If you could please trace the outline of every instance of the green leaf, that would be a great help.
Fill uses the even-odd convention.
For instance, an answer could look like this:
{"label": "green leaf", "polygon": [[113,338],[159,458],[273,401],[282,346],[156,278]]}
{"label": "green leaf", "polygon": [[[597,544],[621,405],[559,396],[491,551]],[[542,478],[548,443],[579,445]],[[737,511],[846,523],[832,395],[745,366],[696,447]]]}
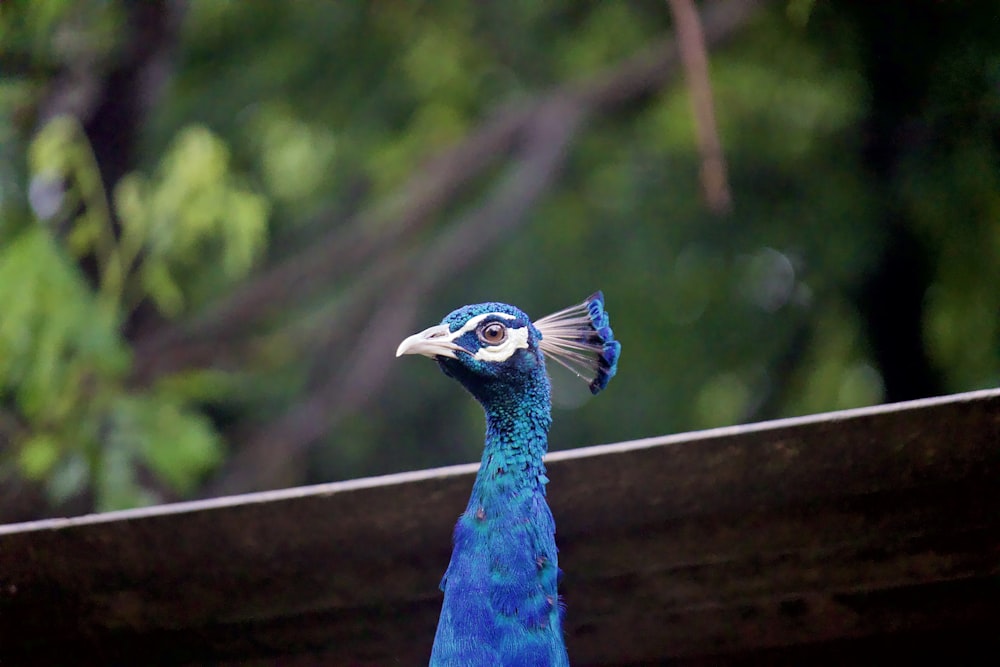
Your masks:
{"label": "green leaf", "polygon": [[145,263],[142,272],[143,285],[161,312],[169,316],[176,316],[182,311],[184,304],[184,296],[182,290],[172,276],[167,262],[160,258],[151,257]]}
{"label": "green leaf", "polygon": [[150,396],[125,396],[117,398],[113,410],[113,431],[109,440],[112,452],[124,451],[150,467],[156,475],[178,492],[186,493],[192,490],[203,475],[219,462],[222,452],[218,437],[208,420],[202,415],[185,407],[164,394]]}
{"label": "green leaf", "polygon": [[47,478],[45,487],[48,495],[54,503],[61,503],[78,494],[88,487],[90,480],[90,467],[81,452],[72,452],[58,463]]}
{"label": "green leaf", "polygon": [[41,433],[30,436],[21,446],[18,461],[21,470],[27,478],[36,480],[44,478],[54,467],[60,456],[60,451],[57,441],[50,434]]}
{"label": "green leaf", "polygon": [[138,484],[134,464],[134,452],[128,447],[112,438],[102,452],[101,461],[94,483],[98,511],[110,511],[128,508],[155,502],[155,498]]}
{"label": "green leaf", "polygon": [[231,390],[236,380],[232,373],[212,369],[191,369],[169,375],[159,380],[153,392],[180,401],[206,401],[218,399],[225,396],[227,392]]}

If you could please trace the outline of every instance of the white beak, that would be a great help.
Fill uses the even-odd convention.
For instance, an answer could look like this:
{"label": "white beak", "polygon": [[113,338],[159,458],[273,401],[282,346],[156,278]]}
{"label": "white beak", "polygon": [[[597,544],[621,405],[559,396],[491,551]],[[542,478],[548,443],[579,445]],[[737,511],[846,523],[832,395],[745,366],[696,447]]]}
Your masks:
{"label": "white beak", "polygon": [[407,354],[419,354],[432,358],[438,356],[457,358],[455,351],[462,349],[453,342],[449,326],[443,324],[430,327],[403,340],[396,352],[397,357]]}

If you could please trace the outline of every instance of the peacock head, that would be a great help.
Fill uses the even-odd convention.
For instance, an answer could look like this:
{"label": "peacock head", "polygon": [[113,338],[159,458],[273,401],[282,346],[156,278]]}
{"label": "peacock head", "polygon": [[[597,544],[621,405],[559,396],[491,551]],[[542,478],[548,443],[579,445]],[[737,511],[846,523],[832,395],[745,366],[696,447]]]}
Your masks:
{"label": "peacock head", "polygon": [[617,370],[620,343],[614,339],[601,292],[597,292],[582,303],[532,322],[524,312],[513,306],[494,302],[465,306],[452,312],[439,324],[406,338],[397,349],[397,357],[406,354],[419,354],[436,359],[444,372],[459,381],[481,401],[503,390],[517,390],[539,379],[545,379],[545,356],[571,369],[573,373],[587,381],[594,395],[604,389]]}

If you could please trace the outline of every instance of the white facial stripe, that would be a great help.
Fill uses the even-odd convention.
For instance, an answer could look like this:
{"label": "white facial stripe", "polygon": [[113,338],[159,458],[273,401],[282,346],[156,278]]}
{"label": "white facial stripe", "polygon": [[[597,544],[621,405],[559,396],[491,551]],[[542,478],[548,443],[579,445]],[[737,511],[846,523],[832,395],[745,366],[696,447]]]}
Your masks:
{"label": "white facial stripe", "polygon": [[528,327],[523,327],[514,329],[507,328],[507,337],[501,344],[481,348],[472,356],[476,359],[484,361],[499,362],[505,361],[511,357],[518,349],[524,349],[528,348]]}
{"label": "white facial stripe", "polygon": [[474,331],[482,321],[490,317],[500,317],[510,320],[515,319],[515,315],[499,312],[493,313],[486,313],[472,317],[461,327],[449,335],[447,339],[453,341],[470,331]]}
{"label": "white facial stripe", "polygon": [[[507,337],[504,342],[498,345],[482,347],[472,356],[478,360],[496,362],[501,362],[508,359],[519,349],[528,349],[528,326],[519,328],[507,328]],[[447,336],[447,340],[454,341],[469,332],[474,331],[485,320],[492,317],[514,320],[516,316],[501,312],[486,313],[472,317],[461,327]]]}

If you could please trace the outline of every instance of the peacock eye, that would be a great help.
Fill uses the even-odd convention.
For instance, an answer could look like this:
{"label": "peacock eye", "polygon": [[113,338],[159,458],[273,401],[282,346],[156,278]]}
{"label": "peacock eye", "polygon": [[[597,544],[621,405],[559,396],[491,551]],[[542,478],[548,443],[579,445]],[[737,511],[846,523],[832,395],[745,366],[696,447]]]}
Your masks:
{"label": "peacock eye", "polygon": [[506,327],[499,323],[495,322],[486,325],[479,329],[478,334],[481,341],[489,345],[495,345],[504,341],[506,337]]}

